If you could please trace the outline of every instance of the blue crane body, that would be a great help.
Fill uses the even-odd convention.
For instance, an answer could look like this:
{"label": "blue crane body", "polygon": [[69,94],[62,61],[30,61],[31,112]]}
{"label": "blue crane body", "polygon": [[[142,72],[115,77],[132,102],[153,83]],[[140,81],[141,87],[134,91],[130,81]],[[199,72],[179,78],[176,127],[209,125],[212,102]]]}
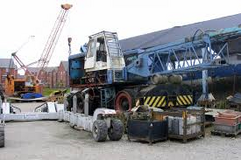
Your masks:
{"label": "blue crane body", "polygon": [[84,95],[86,88],[91,97],[90,105],[93,110],[99,107],[114,108],[117,110],[129,110],[140,103],[155,107],[180,107],[192,105],[195,101],[195,97],[191,88],[179,83],[182,79],[181,75],[190,72],[194,72],[230,65],[229,56],[238,53],[241,35],[241,28],[237,27],[227,28],[218,31],[204,32],[198,29],[192,37],[185,37],[177,41],[163,45],[153,47],[136,51],[129,51],[123,54],[116,33],[104,31],[90,36],[86,51],[69,57],[69,64],[70,86],[73,90],[77,90],[79,108],[83,108]]}

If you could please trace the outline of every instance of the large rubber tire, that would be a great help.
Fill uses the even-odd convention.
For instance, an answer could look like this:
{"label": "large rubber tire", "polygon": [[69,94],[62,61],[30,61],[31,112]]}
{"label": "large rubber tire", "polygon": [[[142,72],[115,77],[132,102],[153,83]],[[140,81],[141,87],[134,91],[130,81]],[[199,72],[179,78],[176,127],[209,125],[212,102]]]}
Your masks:
{"label": "large rubber tire", "polygon": [[5,145],[5,139],[4,126],[0,124],[0,147],[4,147]]}
{"label": "large rubber tire", "polygon": [[115,101],[115,110],[122,111],[130,111],[135,104],[135,92],[133,90],[129,89],[124,89],[126,90],[119,91],[116,96]]}
{"label": "large rubber tire", "polygon": [[103,120],[96,120],[93,124],[92,134],[95,141],[98,142],[103,142],[107,139],[108,129],[106,122]]}
{"label": "large rubber tire", "polygon": [[117,119],[112,119],[111,124],[111,126],[108,130],[108,135],[110,140],[115,141],[119,141],[122,137],[124,130],[124,126],[121,120]]}

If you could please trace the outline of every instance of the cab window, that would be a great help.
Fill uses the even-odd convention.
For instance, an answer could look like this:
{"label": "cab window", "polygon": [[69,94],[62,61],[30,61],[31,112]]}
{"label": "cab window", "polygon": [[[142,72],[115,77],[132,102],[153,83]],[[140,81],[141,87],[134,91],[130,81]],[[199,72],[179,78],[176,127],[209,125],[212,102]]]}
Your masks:
{"label": "cab window", "polygon": [[93,40],[92,39],[89,43],[89,48],[87,56],[89,59],[89,57],[93,57],[94,56],[95,48],[95,41]]}

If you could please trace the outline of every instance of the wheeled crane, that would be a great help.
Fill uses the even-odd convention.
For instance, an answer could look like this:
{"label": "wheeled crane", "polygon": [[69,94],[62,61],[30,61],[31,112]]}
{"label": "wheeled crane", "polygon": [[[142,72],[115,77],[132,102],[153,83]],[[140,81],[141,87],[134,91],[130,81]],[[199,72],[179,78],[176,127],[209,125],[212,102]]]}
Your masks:
{"label": "wheeled crane", "polygon": [[116,33],[104,31],[90,36],[87,53],[81,53],[77,55],[73,55],[69,57],[70,85],[72,88],[80,91],[78,102],[81,111],[84,107],[82,101],[85,94],[80,92],[88,88],[91,99],[91,106],[93,110],[97,107],[114,108],[117,110],[129,110],[138,103],[140,103],[139,98],[145,104],[156,107],[165,107],[186,106],[194,104],[194,96],[190,90],[179,84],[174,84],[182,79],[181,74],[188,72],[194,72],[200,70],[204,70],[225,65],[229,65],[229,59],[230,49],[234,49],[235,46],[230,43],[238,41],[241,36],[241,29],[236,27],[219,30],[219,31],[195,33],[192,37],[186,37],[174,42],[159,46],[155,46],[141,51],[136,59],[130,60],[126,66],[125,62],[127,55],[123,55]]}

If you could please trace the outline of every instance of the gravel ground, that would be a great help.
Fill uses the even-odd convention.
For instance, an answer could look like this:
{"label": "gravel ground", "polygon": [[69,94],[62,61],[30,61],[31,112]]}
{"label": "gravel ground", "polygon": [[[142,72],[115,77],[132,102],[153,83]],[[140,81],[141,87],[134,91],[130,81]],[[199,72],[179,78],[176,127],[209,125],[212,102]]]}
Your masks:
{"label": "gravel ground", "polygon": [[[208,131],[207,137],[194,140],[184,144],[177,141],[165,141],[156,143],[150,146],[146,143],[136,142],[129,142],[125,136],[123,139],[117,142],[107,141],[103,143],[97,143],[93,141],[90,133],[83,131],[74,130],[66,123],[61,123],[53,121],[38,121],[34,122],[22,122],[6,123],[6,144],[5,148],[0,148],[0,160],[67,160],[78,160],[82,159],[87,160],[114,160],[135,160],[176,159],[180,160],[185,159],[232,159],[241,159],[241,136],[234,138],[211,136]],[[33,107],[35,105],[28,105]]]}

